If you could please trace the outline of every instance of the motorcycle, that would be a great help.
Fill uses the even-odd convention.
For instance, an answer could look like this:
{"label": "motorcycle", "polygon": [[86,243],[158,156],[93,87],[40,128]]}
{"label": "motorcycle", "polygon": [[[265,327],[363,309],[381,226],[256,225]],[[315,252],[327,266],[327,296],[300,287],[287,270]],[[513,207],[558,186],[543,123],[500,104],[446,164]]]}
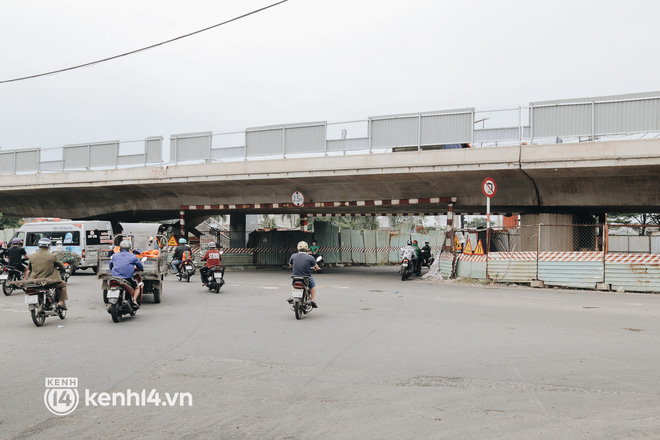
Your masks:
{"label": "motorcycle", "polygon": [[63,281],[68,282],[68,280],[73,273],[73,269],[71,265],[68,263],[63,263],[65,267],[65,269],[64,270],[60,270],[61,277]]}
{"label": "motorcycle", "polygon": [[432,265],[434,261],[434,257],[431,255],[430,251],[421,250],[420,253],[420,258],[422,262],[420,266],[421,267],[426,266],[424,267],[430,268]]}
{"label": "motorcycle", "polygon": [[6,296],[10,296],[14,290],[22,289],[19,286],[11,282],[15,281],[19,281],[23,280],[24,276],[24,272],[16,269],[10,266],[4,265],[2,268],[2,272],[0,272],[0,283],[2,283],[2,288],[3,292]]}
{"label": "motorcycle", "polygon": [[224,279],[224,275],[225,269],[223,266],[214,266],[209,269],[207,277],[207,282],[206,286],[211,290],[215,291],[215,293],[219,293],[220,289],[225,283]]}
{"label": "motorcycle", "polygon": [[[309,277],[305,276],[296,276],[292,275],[292,297],[288,300],[292,305],[296,319],[299,320],[305,315],[311,312],[313,308],[311,294],[309,288]],[[322,257],[316,257],[317,264],[321,261]]]}
{"label": "motorcycle", "polygon": [[26,303],[30,311],[33,322],[37,327],[42,326],[45,322],[46,317],[51,316],[59,316],[60,319],[64,320],[66,316],[66,311],[60,307],[56,299],[56,288],[52,287],[52,283],[35,281],[28,281],[24,283],[24,288],[26,295]]}
{"label": "motorcycle", "polygon": [[190,259],[188,260],[184,260],[179,267],[179,273],[176,275],[178,280],[188,282],[190,281],[191,276],[195,274],[196,270],[194,259]]}
{"label": "motorcycle", "polygon": [[405,257],[402,259],[400,272],[402,281],[404,281],[408,279],[413,273],[414,267],[413,269],[414,262],[415,261]]}
{"label": "motorcycle", "polygon": [[112,276],[108,278],[108,286],[107,295],[104,291],[104,300],[107,298],[106,310],[111,314],[113,322],[117,323],[121,321],[123,315],[127,315],[134,316],[141,303],[142,293],[141,289],[142,285],[142,281],[140,275],[136,273],[135,278],[138,284],[140,291],[137,301],[137,306],[133,305],[132,297],[134,290],[132,286],[123,278]]}

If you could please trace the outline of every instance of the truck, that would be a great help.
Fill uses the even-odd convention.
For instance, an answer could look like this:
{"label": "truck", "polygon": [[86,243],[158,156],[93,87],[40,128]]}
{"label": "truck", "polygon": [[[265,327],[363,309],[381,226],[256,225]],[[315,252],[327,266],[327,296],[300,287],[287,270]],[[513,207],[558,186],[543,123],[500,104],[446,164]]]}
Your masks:
{"label": "truck", "polygon": [[112,275],[109,266],[111,256],[110,251],[114,252],[116,247],[124,240],[129,240],[132,244],[132,250],[138,253],[138,258],[142,259],[147,258],[143,262],[144,270],[141,274],[144,285],[143,294],[152,294],[154,303],[160,303],[162,295],[162,282],[168,271],[166,246],[167,238],[159,233],[161,225],[156,223],[120,223],[122,231],[114,236],[112,240],[112,247],[108,247],[100,256],[97,277],[102,280],[103,300],[107,305],[108,278]]}

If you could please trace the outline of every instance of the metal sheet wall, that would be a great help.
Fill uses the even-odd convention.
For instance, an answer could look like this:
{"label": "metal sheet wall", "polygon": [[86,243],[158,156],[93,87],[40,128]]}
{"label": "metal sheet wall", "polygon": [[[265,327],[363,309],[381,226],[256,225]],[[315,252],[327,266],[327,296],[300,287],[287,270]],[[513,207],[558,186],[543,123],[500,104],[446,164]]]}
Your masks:
{"label": "metal sheet wall", "polygon": [[352,235],[350,230],[344,229],[340,231],[341,262],[350,264],[353,261],[352,258],[351,248],[352,244]]}
{"label": "metal sheet wall", "polygon": [[376,231],[369,230],[365,230],[361,232],[363,235],[365,263],[368,264],[376,264],[377,260],[377,238]]}
{"label": "metal sheet wall", "polygon": [[321,249],[321,253],[326,263],[342,263],[340,251],[328,251],[323,248],[339,248],[340,244],[339,227],[329,222],[321,221],[314,221],[314,237]]}
{"label": "metal sheet wall", "polygon": [[89,168],[89,158],[88,145],[74,145],[72,146],[67,146],[63,147],[62,156],[64,165],[64,169],[70,170],[73,169]]}
{"label": "metal sheet wall", "polygon": [[162,149],[163,137],[150,137],[145,140],[145,147],[146,163],[162,163]]}
{"label": "metal sheet wall", "polygon": [[389,231],[385,230],[374,231],[376,234],[376,247],[378,250],[376,264],[384,264],[388,263],[389,259],[390,236]]}
{"label": "metal sheet wall", "polygon": [[648,99],[618,102],[597,103],[595,106],[595,134],[602,134],[653,131],[660,131],[660,98],[656,99]]}
{"label": "metal sheet wall", "polygon": [[306,153],[322,153],[326,151],[326,124],[321,125],[300,127],[287,127],[285,131],[285,150],[287,154]]}
{"label": "metal sheet wall", "polygon": [[622,288],[627,291],[654,292],[660,292],[660,263],[646,263],[642,264],[628,263],[617,263],[605,262],[605,283],[609,283],[614,291]]}
{"label": "metal sheet wall", "polygon": [[16,172],[34,172],[38,171],[39,167],[39,161],[40,155],[39,150],[24,150],[22,151],[17,151],[15,159],[16,163]]}
{"label": "metal sheet wall", "polygon": [[352,247],[351,258],[354,263],[362,264],[366,264],[366,258],[364,250],[365,245],[364,240],[364,236],[362,235],[362,231],[350,230]]}
{"label": "metal sheet wall", "polygon": [[199,132],[201,133],[178,134],[170,136],[170,160],[176,162],[211,159],[211,152],[212,132]]}
{"label": "metal sheet wall", "polygon": [[93,144],[89,144],[89,153],[90,167],[112,167],[116,166],[119,146],[119,141],[112,142]]}
{"label": "metal sheet wall", "polygon": [[587,288],[591,289],[595,288],[597,283],[602,283],[604,280],[604,265],[602,261],[540,261],[538,279],[542,281],[549,286],[555,286],[579,288]]}
{"label": "metal sheet wall", "polygon": [[486,270],[487,262],[481,262],[461,261],[460,258],[457,262],[456,272],[456,276],[459,277],[479,279],[486,279]]}
{"label": "metal sheet wall", "polygon": [[472,142],[474,123],[474,111],[462,113],[430,115],[421,117],[421,145],[437,145],[457,143],[468,143]]}
{"label": "metal sheet wall", "polygon": [[497,260],[489,260],[487,269],[489,278],[498,282],[524,283],[528,283],[536,279],[537,265],[536,261]]}
{"label": "metal sheet wall", "polygon": [[378,148],[404,146],[415,146],[419,145],[419,116],[413,116],[409,117],[402,117],[386,119],[374,119],[370,121],[371,143],[371,148]]}
{"label": "metal sheet wall", "polygon": [[275,129],[267,129],[250,131],[249,129],[246,133],[246,152],[247,156],[280,155],[284,155],[284,127],[280,127]]}
{"label": "metal sheet wall", "polygon": [[585,104],[557,105],[531,108],[532,136],[537,137],[572,136],[586,136],[592,134],[592,107],[590,103]]}
{"label": "metal sheet wall", "polygon": [[4,152],[0,153],[0,173],[6,174],[7,173],[13,173],[15,164],[15,152]]}

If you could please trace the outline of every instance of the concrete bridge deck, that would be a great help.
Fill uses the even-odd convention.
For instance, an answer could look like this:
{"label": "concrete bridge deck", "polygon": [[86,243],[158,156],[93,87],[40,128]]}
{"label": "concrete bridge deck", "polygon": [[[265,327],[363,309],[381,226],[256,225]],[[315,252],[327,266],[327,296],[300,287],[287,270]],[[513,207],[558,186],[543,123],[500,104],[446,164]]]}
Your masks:
{"label": "concrete bridge deck", "polygon": [[[448,199],[455,198],[454,212],[485,212],[485,199],[480,184],[486,176],[494,178],[499,188],[492,202],[492,211],[502,213],[573,212],[659,212],[660,206],[660,139],[634,141],[614,141],[571,144],[528,145],[454,150],[440,150],[286,159],[260,160],[153,167],[0,176],[0,202],[4,216],[120,219],[124,221],[153,220],[178,217],[181,205],[230,205],[281,204],[276,208],[235,207],[208,212],[222,214],[239,211],[243,213],[356,213],[381,214],[407,212],[446,213]],[[370,200],[441,198],[441,202],[416,205],[414,209],[405,209],[400,206],[376,206],[294,207],[289,199],[295,189],[304,192],[307,202],[336,202]]]}

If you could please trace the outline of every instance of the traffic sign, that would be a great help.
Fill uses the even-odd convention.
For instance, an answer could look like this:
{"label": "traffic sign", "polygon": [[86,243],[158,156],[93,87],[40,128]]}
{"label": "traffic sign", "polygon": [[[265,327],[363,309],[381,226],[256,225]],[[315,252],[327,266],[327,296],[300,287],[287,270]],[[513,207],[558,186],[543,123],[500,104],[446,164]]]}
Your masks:
{"label": "traffic sign", "polygon": [[174,235],[172,235],[169,240],[168,242],[168,246],[177,246],[177,244],[176,239]]}
{"label": "traffic sign", "polygon": [[298,207],[303,206],[304,202],[304,195],[299,191],[294,191],[296,192],[292,193],[291,199],[293,204]]}
{"label": "traffic sign", "polygon": [[497,189],[495,181],[491,178],[485,178],[482,184],[482,190],[485,196],[489,198],[493,197],[496,193]]}

